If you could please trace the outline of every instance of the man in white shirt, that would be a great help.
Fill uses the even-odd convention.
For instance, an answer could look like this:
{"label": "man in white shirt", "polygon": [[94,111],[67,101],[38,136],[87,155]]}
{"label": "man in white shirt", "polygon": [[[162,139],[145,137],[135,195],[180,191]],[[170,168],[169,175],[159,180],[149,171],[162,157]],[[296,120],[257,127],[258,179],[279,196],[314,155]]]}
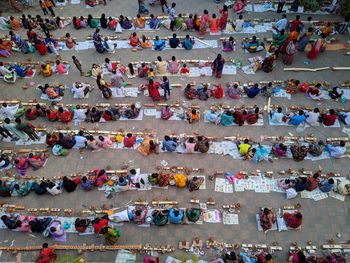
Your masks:
{"label": "man in white shirt", "polygon": [[15,115],[19,108],[19,105],[14,105],[10,106],[9,107],[7,103],[3,103],[1,108],[0,111],[0,119],[7,119],[5,118],[13,119]]}
{"label": "man in white shirt", "polygon": [[88,110],[84,109],[81,109],[79,105],[77,105],[73,112],[74,112],[74,116],[73,120],[76,121],[84,121],[86,117],[86,111]]}
{"label": "man in white shirt", "polygon": [[0,62],[0,75],[3,76],[4,76],[13,72],[13,71],[10,70],[6,68],[3,64],[3,62]]}
{"label": "man in white shirt", "polygon": [[275,124],[281,124],[283,121],[284,113],[283,115],[282,108],[280,107],[278,107],[277,112],[271,112],[270,115],[271,122]]}
{"label": "man in white shirt", "polygon": [[86,147],[87,143],[87,140],[85,136],[84,137],[84,133],[83,131],[79,131],[78,135],[74,136],[76,142],[74,146],[74,148],[82,149]]}
{"label": "man in white shirt", "polygon": [[308,123],[308,124],[313,126],[319,123],[320,112],[318,108],[313,109],[315,110],[306,113],[306,123]]}
{"label": "man in white shirt", "polygon": [[273,24],[273,28],[279,32],[286,29],[288,22],[286,14],[283,14],[281,19],[276,22]]}
{"label": "man in white shirt", "polygon": [[239,15],[239,20],[238,18],[234,24],[235,28],[235,31],[238,32],[242,31],[244,22],[243,17],[243,15]]}
{"label": "man in white shirt", "polygon": [[51,182],[46,189],[48,193],[49,192],[51,195],[55,195],[54,196],[62,193],[62,186],[61,188],[58,182],[53,183]]}
{"label": "man in white shirt", "polygon": [[87,98],[88,93],[92,91],[94,89],[91,86],[83,83],[77,82],[75,82],[72,87],[71,91],[74,95],[74,98],[78,98],[80,99]]}

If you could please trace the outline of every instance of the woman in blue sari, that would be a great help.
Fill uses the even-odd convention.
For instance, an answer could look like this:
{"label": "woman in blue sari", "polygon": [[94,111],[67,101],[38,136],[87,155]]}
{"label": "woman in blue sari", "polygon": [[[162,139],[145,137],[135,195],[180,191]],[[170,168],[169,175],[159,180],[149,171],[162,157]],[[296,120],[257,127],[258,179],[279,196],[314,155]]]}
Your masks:
{"label": "woman in blue sari", "polygon": [[100,31],[99,27],[98,30],[97,28],[93,35],[93,39],[95,48],[98,53],[103,53],[105,51],[105,47],[103,46],[102,39],[99,32],[100,32]]}
{"label": "woman in blue sari", "polygon": [[221,117],[221,124],[224,126],[229,127],[227,126],[232,126],[234,122],[234,120],[233,113],[230,111],[226,111],[228,112],[223,113]]}
{"label": "woman in blue sari", "polygon": [[11,40],[16,44],[21,51],[22,52],[25,54],[27,54],[29,51],[29,46],[27,41],[23,40],[19,34],[15,33],[12,31],[10,31],[9,34],[11,36]]}
{"label": "woman in blue sari", "polygon": [[149,25],[151,29],[158,29],[160,26],[160,20],[152,14],[149,16],[151,17]]}
{"label": "woman in blue sari", "polygon": [[304,51],[306,46],[310,41],[310,39],[313,34],[313,28],[310,27],[308,30],[308,32],[303,33],[299,40],[297,44],[297,50],[300,51]]}
{"label": "woman in blue sari", "polygon": [[159,51],[163,50],[165,47],[165,40],[163,40],[159,39],[159,36],[156,36],[154,41],[153,44],[154,50]]}
{"label": "woman in blue sari", "polygon": [[269,158],[269,152],[267,148],[263,146],[260,146],[256,148],[251,149],[254,154],[252,160],[253,161],[256,163],[260,162],[264,160],[273,160]]}
{"label": "woman in blue sari", "polygon": [[182,47],[187,50],[191,50],[193,48],[194,40],[189,37],[191,36],[187,35],[186,36],[186,37],[182,43]]}

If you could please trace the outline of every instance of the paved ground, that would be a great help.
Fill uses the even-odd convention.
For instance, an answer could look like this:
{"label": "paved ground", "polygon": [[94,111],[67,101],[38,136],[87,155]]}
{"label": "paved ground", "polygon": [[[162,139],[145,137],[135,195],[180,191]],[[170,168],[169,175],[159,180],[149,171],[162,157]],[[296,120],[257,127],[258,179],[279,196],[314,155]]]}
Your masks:
{"label": "paved ground", "polygon": [[[304,246],[311,239],[316,245],[321,244],[332,238],[337,240],[336,233],[342,233],[341,241],[350,239],[349,203],[330,198],[317,202],[311,200],[298,198],[291,201],[286,200],[284,195],[276,193],[260,194],[250,191],[241,193],[225,194],[214,192],[214,182],[207,180],[207,191],[198,191],[194,194],[182,189],[164,190],[155,190],[144,192],[129,192],[116,195],[111,199],[105,199],[103,192],[95,191],[86,194],[80,189],[70,194],[65,193],[57,197],[39,198],[33,194],[22,199],[12,198],[5,202],[24,205],[28,207],[48,207],[71,208],[78,210],[90,205],[97,206],[104,204],[119,207],[131,200],[140,199],[150,200],[154,198],[176,200],[185,207],[194,195],[203,201],[212,196],[220,208],[223,203],[238,202],[243,206],[239,218],[240,224],[236,226],[225,226],[221,224],[186,226],[176,226],[172,225],[161,228],[154,227],[141,229],[131,224],[126,224],[120,228],[123,234],[118,244],[133,244],[144,243],[177,245],[178,241],[185,239],[190,241],[198,236],[204,240],[211,236],[229,242],[271,243],[277,241],[285,249],[278,254],[277,262],[283,262],[288,252],[288,246],[293,240]],[[107,150],[102,152],[92,153],[85,152],[81,155],[73,150],[67,159],[51,157],[46,166],[34,174],[50,177],[69,174],[94,168],[102,168],[108,165],[117,170],[126,161],[133,160],[133,165],[145,171],[152,171],[164,159],[171,165],[205,168],[205,174],[210,174],[218,170],[228,170],[236,172],[240,170],[252,171],[257,169],[274,171],[304,168],[308,170],[318,170],[320,165],[326,173],[332,171],[347,175],[349,168],[347,159],[335,160],[325,160],[317,162],[305,161],[298,163],[288,160],[278,160],[272,164],[267,162],[257,165],[251,162],[245,162],[215,155],[193,155],[159,154],[145,158],[133,151]],[[146,117],[143,121],[114,122],[100,125],[101,130],[117,130],[121,129],[139,131],[146,129],[156,131],[160,137],[169,133],[196,132],[210,136],[228,136],[236,134],[258,138],[262,135],[284,135],[290,132],[297,134],[294,128],[275,128],[268,125],[261,127],[239,127],[229,128],[219,127],[201,122],[191,125],[181,122],[164,122]],[[143,60],[147,61],[154,60],[159,55],[168,60],[173,55],[180,59],[194,59],[215,58],[220,49],[205,49],[188,51],[180,50],[169,50],[158,53],[150,50],[135,52],[128,50],[118,50],[115,54],[101,55],[92,50],[62,52],[62,59],[70,61],[73,54],[82,61],[84,70],[90,69],[92,63],[102,62],[106,56],[114,60],[121,60],[124,65],[131,61]],[[301,203],[304,220],[302,231],[274,232],[266,235],[256,230],[255,215],[259,208],[267,205],[278,208],[280,206]],[[254,75],[246,75],[240,70],[236,76],[225,76],[220,81],[210,78],[182,79],[178,77],[169,78],[172,83],[186,83],[193,80],[224,84],[228,81],[284,80],[290,78],[295,78],[304,81],[321,81],[326,80],[334,84],[348,80],[348,73],[327,71],[316,73],[283,73],[283,64],[279,61],[276,68],[270,75],[260,71]],[[69,5],[56,11],[61,16],[86,15],[90,13],[97,16],[103,12],[107,15],[136,15],[137,1],[108,1],[108,6],[100,6],[90,9],[85,9],[84,5],[73,6]],[[39,91],[33,89],[21,90],[26,81],[21,80],[12,85],[1,84],[0,99],[20,99],[24,101],[31,99],[39,99]],[[14,239],[14,246],[39,245],[45,241],[42,237],[2,230],[1,245],[8,245]],[[311,62],[310,67],[337,66],[349,66],[350,58],[343,55],[342,50],[322,53],[317,60]],[[212,1],[187,0],[178,2],[177,11],[199,13],[206,7],[210,13],[218,11]],[[316,104],[299,94],[290,99],[273,99],[271,103],[287,105],[312,105],[322,107],[344,107],[339,103],[327,101]],[[73,66],[69,76],[46,79],[40,76],[35,77],[35,83],[60,82],[68,86],[77,80],[95,84],[93,78],[81,78]],[[102,244],[104,239],[93,236],[80,236],[70,233],[67,244]],[[328,129],[322,128],[308,128],[305,133],[311,133],[320,138],[345,136],[340,129]],[[115,253],[105,252],[103,253],[86,253],[87,262],[114,262]],[[263,108],[267,100],[260,97],[253,100],[243,99],[237,102],[225,98],[219,101],[233,105],[257,105]],[[92,30],[76,30],[70,28],[54,32],[55,36],[64,36],[67,31],[82,41]],[[41,57],[37,54],[31,55],[16,54],[9,60],[18,61],[30,58],[34,61],[41,61],[49,57]],[[278,14],[273,13],[245,14],[245,18],[279,18]],[[241,59],[246,65],[249,55],[239,51],[224,56]],[[84,103],[94,104],[103,101],[96,90]],[[306,54],[302,53],[296,56],[293,66],[305,66]],[[177,88],[172,94],[171,101],[184,100],[183,92]],[[211,100],[205,102],[194,101],[204,110],[217,101]],[[341,20],[337,16],[314,16],[314,20]],[[21,256],[24,261],[33,261],[37,253],[26,253]],[[3,253],[0,261],[14,261],[15,257],[8,253]],[[77,103],[67,91],[63,103]],[[110,103],[135,102],[135,99],[113,99]],[[159,35],[168,36],[170,32],[163,30],[155,33],[145,33],[150,36]],[[150,102],[149,98],[140,95],[136,100],[145,103]],[[150,9],[151,13],[159,14],[161,10],[158,6]],[[236,35],[237,43],[249,35]],[[42,13],[39,9],[31,8],[30,14]],[[349,36],[343,37],[335,36],[344,42],[349,40]],[[129,81],[137,85],[143,82],[138,79]],[[57,124],[44,123],[53,129]],[[102,30],[104,34],[112,35],[108,30]],[[230,10],[230,18],[237,18]],[[124,32],[122,36],[128,37],[129,32]],[[176,255],[181,256],[182,252],[176,251]],[[216,38],[208,35],[207,40]],[[186,254],[187,258],[191,258],[191,254]],[[208,253],[206,259],[212,258]],[[292,19],[295,15],[287,15]],[[302,14],[302,19],[308,17]]]}

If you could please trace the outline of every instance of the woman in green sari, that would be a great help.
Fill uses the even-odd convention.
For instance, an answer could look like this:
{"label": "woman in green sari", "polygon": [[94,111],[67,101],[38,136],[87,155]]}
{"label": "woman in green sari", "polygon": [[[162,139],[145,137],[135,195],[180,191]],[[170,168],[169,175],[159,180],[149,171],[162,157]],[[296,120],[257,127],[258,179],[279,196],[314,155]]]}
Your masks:
{"label": "woman in green sari", "polygon": [[120,236],[120,231],[118,229],[114,229],[111,227],[107,226],[103,228],[102,228],[100,232],[100,234],[103,234],[105,238],[107,245],[115,245],[117,241]]}

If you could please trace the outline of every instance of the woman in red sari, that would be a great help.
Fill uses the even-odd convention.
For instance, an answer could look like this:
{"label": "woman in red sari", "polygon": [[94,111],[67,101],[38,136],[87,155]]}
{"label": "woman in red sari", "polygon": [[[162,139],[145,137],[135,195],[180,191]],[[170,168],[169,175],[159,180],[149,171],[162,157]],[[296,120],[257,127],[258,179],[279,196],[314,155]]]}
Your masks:
{"label": "woman in red sari", "polygon": [[61,107],[58,109],[57,116],[58,120],[64,123],[66,123],[70,122],[73,118],[74,113],[68,110],[64,110],[63,107]]}
{"label": "woman in red sari", "polygon": [[48,50],[46,45],[44,41],[40,40],[37,36],[36,34],[33,41],[34,43],[34,47],[36,48],[40,55],[44,55],[48,53]]}
{"label": "woman in red sari", "polygon": [[219,22],[218,28],[222,31],[226,29],[227,22],[228,16],[228,8],[225,4],[223,7],[224,8],[219,10],[219,11],[221,15]]}
{"label": "woman in red sari", "polygon": [[205,9],[202,16],[201,17],[200,22],[201,20],[200,24],[199,33],[200,35],[204,35],[205,34],[207,29],[209,26],[210,20],[208,10]]}
{"label": "woman in red sari", "polygon": [[326,48],[326,35],[323,33],[322,33],[320,38],[312,45],[312,49],[310,51],[307,56],[310,59],[316,59],[320,52],[324,52]]}
{"label": "woman in red sari", "polygon": [[149,83],[147,86],[149,94],[149,95],[152,99],[154,101],[160,101],[160,95],[158,89],[159,85],[160,86],[158,82],[155,82],[155,84],[152,78],[151,80],[150,78]]}
{"label": "woman in red sari", "polygon": [[57,257],[58,256],[54,253],[54,249],[53,248],[49,248],[47,243],[44,243],[42,246],[42,248],[38,257],[36,261],[34,262],[39,263],[50,263],[56,261]]}
{"label": "woman in red sari", "polygon": [[133,32],[129,39],[130,42],[129,43],[132,47],[136,47],[140,45],[140,41],[138,37],[136,32]]}

